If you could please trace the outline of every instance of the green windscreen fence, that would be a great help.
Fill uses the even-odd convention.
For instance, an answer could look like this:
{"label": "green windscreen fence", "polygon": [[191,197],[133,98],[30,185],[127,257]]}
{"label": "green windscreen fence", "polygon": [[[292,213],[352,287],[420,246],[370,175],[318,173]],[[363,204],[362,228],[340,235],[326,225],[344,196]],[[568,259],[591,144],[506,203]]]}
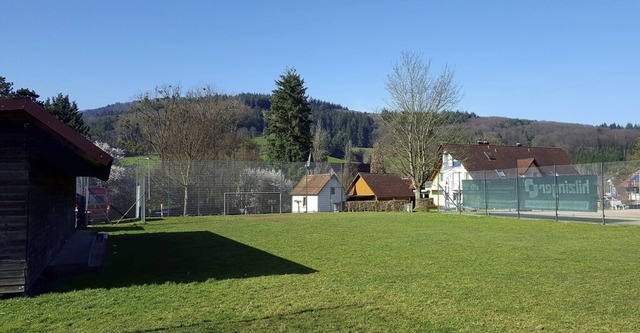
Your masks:
{"label": "green windscreen fence", "polygon": [[481,209],[518,210],[550,210],[596,212],[598,203],[597,175],[568,175],[566,176],[552,176],[523,178],[462,180],[464,192],[464,208]]}

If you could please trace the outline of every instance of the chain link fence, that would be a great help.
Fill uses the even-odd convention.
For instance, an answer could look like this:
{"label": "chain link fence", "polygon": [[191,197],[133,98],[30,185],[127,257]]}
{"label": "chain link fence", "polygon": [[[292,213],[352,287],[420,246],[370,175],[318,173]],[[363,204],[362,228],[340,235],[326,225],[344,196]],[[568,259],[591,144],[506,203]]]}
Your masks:
{"label": "chain link fence", "polygon": [[[77,188],[80,205],[85,206],[89,223],[109,222],[113,223],[126,218],[139,218],[144,210],[144,218],[186,215],[225,215],[278,213],[291,212],[291,197],[289,193],[307,172],[317,174],[333,172],[342,173],[341,164],[315,163],[310,167],[303,163],[274,163],[255,161],[163,161],[148,159],[142,160],[134,166],[113,168],[110,180],[106,182],[101,182],[94,179],[79,178]],[[91,193],[101,193],[100,188],[104,188],[109,197],[97,197]]]}
{"label": "chain link fence", "polygon": [[[292,206],[290,192],[308,171],[317,174],[335,172],[345,188],[353,177],[343,176],[343,164],[317,163],[310,170],[305,163],[273,163],[257,161],[163,161],[148,159],[129,167],[113,167],[110,181],[106,183],[80,177],[78,184],[78,211],[87,211],[88,223],[117,222],[127,218],[141,218],[143,211],[145,218],[186,215],[220,215],[286,213],[291,212]],[[640,160],[629,162],[585,164],[503,170],[488,170],[468,172],[460,167],[442,171],[427,194],[439,211],[447,213],[478,215],[593,222],[597,223],[640,224]]]}
{"label": "chain link fence", "polygon": [[533,165],[525,168],[504,170],[485,170],[473,172],[467,172],[460,167],[444,171],[434,183],[434,202],[441,211],[462,214],[505,216],[521,218],[552,219],[559,221],[572,221],[593,222],[607,224],[640,224],[640,160],[627,162],[603,163],[541,167]]}

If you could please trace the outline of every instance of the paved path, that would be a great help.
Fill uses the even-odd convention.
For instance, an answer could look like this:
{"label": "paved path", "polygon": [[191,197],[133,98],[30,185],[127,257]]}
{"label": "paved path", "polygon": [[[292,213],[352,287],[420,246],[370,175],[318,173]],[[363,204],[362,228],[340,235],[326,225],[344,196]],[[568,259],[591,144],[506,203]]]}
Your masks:
{"label": "paved path", "polygon": [[49,265],[48,269],[58,272],[82,270],[92,267],[101,267],[104,263],[107,239],[105,234],[99,234],[95,231],[89,230],[77,230],[63,246],[59,252]]}

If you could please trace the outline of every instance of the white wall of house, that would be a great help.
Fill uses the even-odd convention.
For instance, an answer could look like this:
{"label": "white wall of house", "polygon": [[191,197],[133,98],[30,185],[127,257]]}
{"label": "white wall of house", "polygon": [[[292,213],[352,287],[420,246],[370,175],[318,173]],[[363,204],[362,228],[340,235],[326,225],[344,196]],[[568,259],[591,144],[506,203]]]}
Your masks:
{"label": "white wall of house", "polygon": [[305,200],[305,195],[299,196],[292,196],[292,213],[318,212],[318,196],[312,195],[306,196],[307,200]]}
{"label": "white wall of house", "polygon": [[435,205],[442,209],[456,209],[458,205],[463,205],[463,191],[462,181],[472,179],[469,173],[460,162],[454,159],[452,155],[445,152],[443,155],[443,161],[441,169],[431,185],[430,196],[433,200]]}
{"label": "white wall of house", "polygon": [[318,195],[309,195],[307,198],[308,202],[307,206],[304,205],[305,201],[305,196],[292,196],[292,213],[319,212],[331,212],[336,211],[342,207],[342,203],[345,199],[345,192],[337,178],[332,177],[327,184]]}

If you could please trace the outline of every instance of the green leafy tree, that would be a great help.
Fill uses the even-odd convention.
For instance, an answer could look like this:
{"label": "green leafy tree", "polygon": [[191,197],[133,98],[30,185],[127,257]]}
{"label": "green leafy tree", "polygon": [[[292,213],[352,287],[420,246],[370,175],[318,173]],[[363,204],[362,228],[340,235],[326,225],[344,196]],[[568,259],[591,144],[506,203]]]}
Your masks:
{"label": "green leafy tree", "polygon": [[266,114],[266,124],[267,156],[270,161],[306,161],[312,147],[311,120],[311,109],[307,100],[305,82],[294,69],[287,69],[276,83],[277,87],[273,92],[271,99],[271,108]]}
{"label": "green leafy tree", "polygon": [[43,105],[46,110],[58,119],[72,128],[83,136],[88,137],[89,129],[84,122],[82,113],[79,112],[78,107],[75,101],[70,101],[68,95],[63,95],[60,93],[56,96],[51,98],[47,98]]}

